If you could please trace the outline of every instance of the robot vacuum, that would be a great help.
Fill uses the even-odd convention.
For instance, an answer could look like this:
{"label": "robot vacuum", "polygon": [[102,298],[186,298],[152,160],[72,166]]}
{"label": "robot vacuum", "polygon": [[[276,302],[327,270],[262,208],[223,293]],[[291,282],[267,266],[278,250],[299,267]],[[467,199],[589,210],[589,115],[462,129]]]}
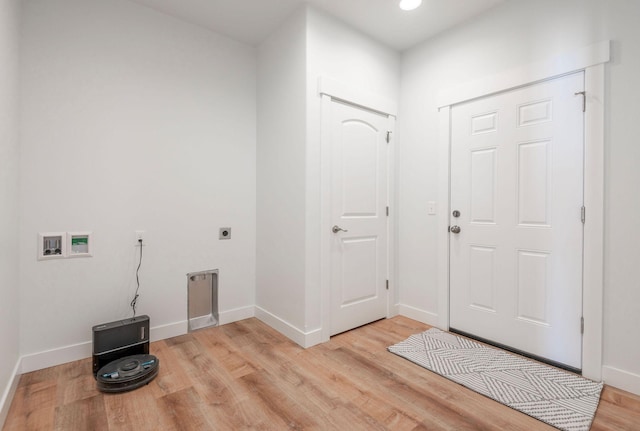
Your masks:
{"label": "robot vacuum", "polygon": [[149,383],[156,377],[159,371],[159,361],[154,355],[144,354],[137,354],[121,358],[113,361],[100,368],[96,376],[98,390],[109,393],[113,393],[124,392],[136,389]]}

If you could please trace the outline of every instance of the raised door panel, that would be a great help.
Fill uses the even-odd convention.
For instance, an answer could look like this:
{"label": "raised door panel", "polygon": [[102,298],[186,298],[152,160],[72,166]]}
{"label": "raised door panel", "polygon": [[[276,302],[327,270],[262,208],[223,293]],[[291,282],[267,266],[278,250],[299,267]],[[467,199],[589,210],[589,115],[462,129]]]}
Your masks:
{"label": "raised door panel", "polygon": [[347,120],[341,124],[341,144],[339,148],[341,155],[341,165],[343,179],[342,184],[342,208],[341,212],[342,217],[367,217],[376,216],[379,206],[378,180],[379,170],[379,135],[380,131],[375,129],[372,125],[358,120]]}
{"label": "raised door panel", "polygon": [[581,98],[575,96],[584,86],[583,73],[578,73],[456,105],[451,110],[451,209],[462,211],[459,217],[450,216],[450,225],[460,225],[459,233],[450,233],[450,327],[455,329],[575,368],[581,368],[582,246],[583,225],[580,220],[580,210],[583,204],[583,118]]}
{"label": "raised door panel", "polygon": [[388,146],[385,139],[387,132],[391,130],[392,122],[389,118],[357,107],[337,102],[331,102],[332,115],[331,130],[325,131],[331,135],[331,146],[322,150],[331,152],[331,224],[339,229],[327,233],[331,238],[331,266],[330,335],[339,333],[384,317],[387,313],[387,295],[385,287],[388,270],[388,252],[386,207],[388,200]]}

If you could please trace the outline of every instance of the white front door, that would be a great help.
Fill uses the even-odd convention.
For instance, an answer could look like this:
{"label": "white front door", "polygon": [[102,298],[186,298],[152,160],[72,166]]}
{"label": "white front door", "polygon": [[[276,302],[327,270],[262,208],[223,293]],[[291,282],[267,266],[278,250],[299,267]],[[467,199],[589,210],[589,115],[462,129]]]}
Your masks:
{"label": "white front door", "polygon": [[388,181],[388,148],[387,137],[393,126],[393,118],[339,102],[331,101],[331,129],[325,132],[330,134],[331,148],[331,228],[326,234],[331,236],[331,294],[330,335],[346,331],[387,316],[388,233],[387,229]]}
{"label": "white front door", "polygon": [[451,111],[451,143],[450,328],[575,368],[581,369],[581,347],[583,225],[582,221],[584,140],[583,136],[583,98],[584,78],[581,72],[454,106]]}

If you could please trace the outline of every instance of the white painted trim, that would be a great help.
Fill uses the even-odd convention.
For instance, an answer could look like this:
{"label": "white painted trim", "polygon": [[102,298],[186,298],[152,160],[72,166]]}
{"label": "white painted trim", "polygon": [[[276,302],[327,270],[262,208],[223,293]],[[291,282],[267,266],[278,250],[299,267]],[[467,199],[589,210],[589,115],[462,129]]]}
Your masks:
{"label": "white painted trim", "polygon": [[396,303],[389,306],[388,314],[387,318],[389,318],[397,316],[402,314],[400,311],[401,304],[397,303]]}
{"label": "white painted trim", "polygon": [[639,395],[640,395],[640,375],[632,373],[609,366],[604,366],[602,369],[602,380],[608,385]]}
{"label": "white painted trim", "polygon": [[180,321],[158,326],[152,327],[150,329],[150,342],[152,342],[170,338],[186,334],[188,331],[188,320]]}
{"label": "white painted trim", "polygon": [[378,95],[352,85],[348,85],[330,78],[324,77],[320,77],[318,81],[318,91],[320,95],[327,95],[334,99],[347,102],[367,109],[376,111],[383,114],[397,116],[398,107],[396,102],[389,100]]}
{"label": "white painted trim", "polygon": [[451,132],[450,125],[450,106],[440,109],[438,117],[438,182],[437,201],[440,208],[438,213],[436,238],[438,263],[436,276],[437,280],[438,303],[438,327],[444,330],[449,330],[449,281],[450,269],[449,232],[448,232],[450,208],[450,136]]}
{"label": "white painted trim", "polygon": [[11,404],[18,386],[20,373],[21,364],[21,360],[19,358],[12,372],[11,378],[2,394],[2,396],[0,399],[0,429],[2,429],[8,415]]}
{"label": "white painted trim", "polygon": [[393,116],[388,116],[388,130],[393,130],[387,149],[387,204],[389,207],[389,215],[387,219],[387,278],[389,281],[389,289],[387,292],[387,318],[392,317],[394,305],[399,300],[396,265],[396,257],[398,248],[396,243],[397,239],[397,214],[399,206],[397,205],[395,189],[396,181],[395,156],[398,139],[396,133],[396,118]]}
{"label": "white painted trim", "polygon": [[603,314],[604,292],[604,156],[605,86],[605,68],[603,64],[590,67],[585,70],[585,88],[587,99],[585,118],[585,148],[584,199],[586,211],[586,218],[584,227],[583,312],[585,327],[583,338],[583,376],[598,381],[602,379],[603,351]]}
{"label": "white painted trim", "polygon": [[[35,353],[22,356],[21,361],[20,373],[26,373],[66,363],[91,357],[92,353],[92,341],[88,341],[63,347]],[[150,328],[150,341],[152,342],[177,336],[187,333],[187,320],[177,322]]]}
{"label": "white painted trim", "polygon": [[255,310],[255,317],[304,348],[311,347],[324,341],[322,337],[323,330],[319,328],[308,332],[303,331],[286,321],[256,305]]}
{"label": "white painted trim", "polygon": [[[464,91],[454,90],[444,92],[451,104],[466,101],[463,96],[472,99],[548,79],[552,79],[573,71],[585,70],[585,90],[587,94],[587,113],[585,117],[585,205],[588,209],[588,221],[585,225],[584,239],[583,300],[583,315],[585,319],[582,353],[582,367],[584,376],[596,381],[602,380],[603,322],[603,292],[604,262],[603,258],[604,228],[604,118],[605,84],[604,62],[609,61],[609,42],[607,41],[568,54],[564,57],[552,59],[535,65],[514,69],[494,77],[479,81],[475,84],[469,84]],[[438,197],[449,211],[440,213],[438,224],[437,245],[438,255],[447,260],[447,264],[438,265],[438,323],[441,328],[449,329],[449,235],[447,231],[450,207],[450,106],[443,106],[439,110],[439,133],[438,144],[439,156]],[[545,77],[542,73],[557,73]],[[531,72],[526,67],[533,67]]]}
{"label": "white painted trim", "polygon": [[440,327],[439,322],[439,316],[438,314],[419,309],[414,307],[403,304],[399,304],[398,307],[400,316],[401,315],[409,318],[426,324],[431,326]]}
{"label": "white painted trim", "polygon": [[331,152],[330,148],[331,140],[330,134],[331,120],[331,96],[327,94],[322,94],[321,107],[320,152],[321,156],[320,165],[321,200],[320,205],[321,214],[320,257],[320,277],[321,299],[321,341],[326,342],[330,340],[331,302],[331,273],[330,250],[331,246],[330,237],[322,232],[327,232],[331,225]]}
{"label": "white painted trim", "polygon": [[486,77],[455,87],[442,90],[437,97],[438,107],[448,106],[529,84],[565,74],[582,70],[592,66],[605,63],[610,60],[610,41],[607,40],[548,59],[514,68],[495,75]]}
{"label": "white painted trim", "polygon": [[87,358],[92,355],[92,342],[89,341],[63,347],[35,353],[21,356],[21,374],[30,372],[58,365]]}
{"label": "white painted trim", "polygon": [[230,310],[224,311],[219,312],[219,325],[222,325],[254,317],[256,311],[254,305],[250,306],[242,307]]}
{"label": "white painted trim", "polygon": [[[91,357],[92,353],[92,341],[85,342],[22,356],[21,361],[20,373],[24,373],[38,370],[66,363]],[[184,320],[157,326],[150,328],[150,342],[153,342],[186,334],[188,331],[188,320]],[[255,316],[255,310],[254,306],[249,306],[221,312],[219,316],[220,325],[250,318]]]}

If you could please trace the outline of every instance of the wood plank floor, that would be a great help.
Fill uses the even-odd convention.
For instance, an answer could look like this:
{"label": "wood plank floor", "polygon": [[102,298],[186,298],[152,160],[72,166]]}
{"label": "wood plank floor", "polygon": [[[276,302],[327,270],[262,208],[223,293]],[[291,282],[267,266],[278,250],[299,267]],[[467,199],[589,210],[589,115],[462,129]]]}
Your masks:
{"label": "wood plank floor", "polygon": [[[89,359],[22,375],[3,431],[43,430],[328,430],[498,430],[533,431],[555,430],[549,426],[451,382],[387,351],[387,347],[429,327],[402,316],[377,322],[334,337],[329,342],[304,350],[255,318],[152,343],[150,352],[160,359],[160,375],[146,387],[122,394],[102,394],[96,390]],[[606,386],[592,427],[593,431],[640,430],[640,397]]]}

